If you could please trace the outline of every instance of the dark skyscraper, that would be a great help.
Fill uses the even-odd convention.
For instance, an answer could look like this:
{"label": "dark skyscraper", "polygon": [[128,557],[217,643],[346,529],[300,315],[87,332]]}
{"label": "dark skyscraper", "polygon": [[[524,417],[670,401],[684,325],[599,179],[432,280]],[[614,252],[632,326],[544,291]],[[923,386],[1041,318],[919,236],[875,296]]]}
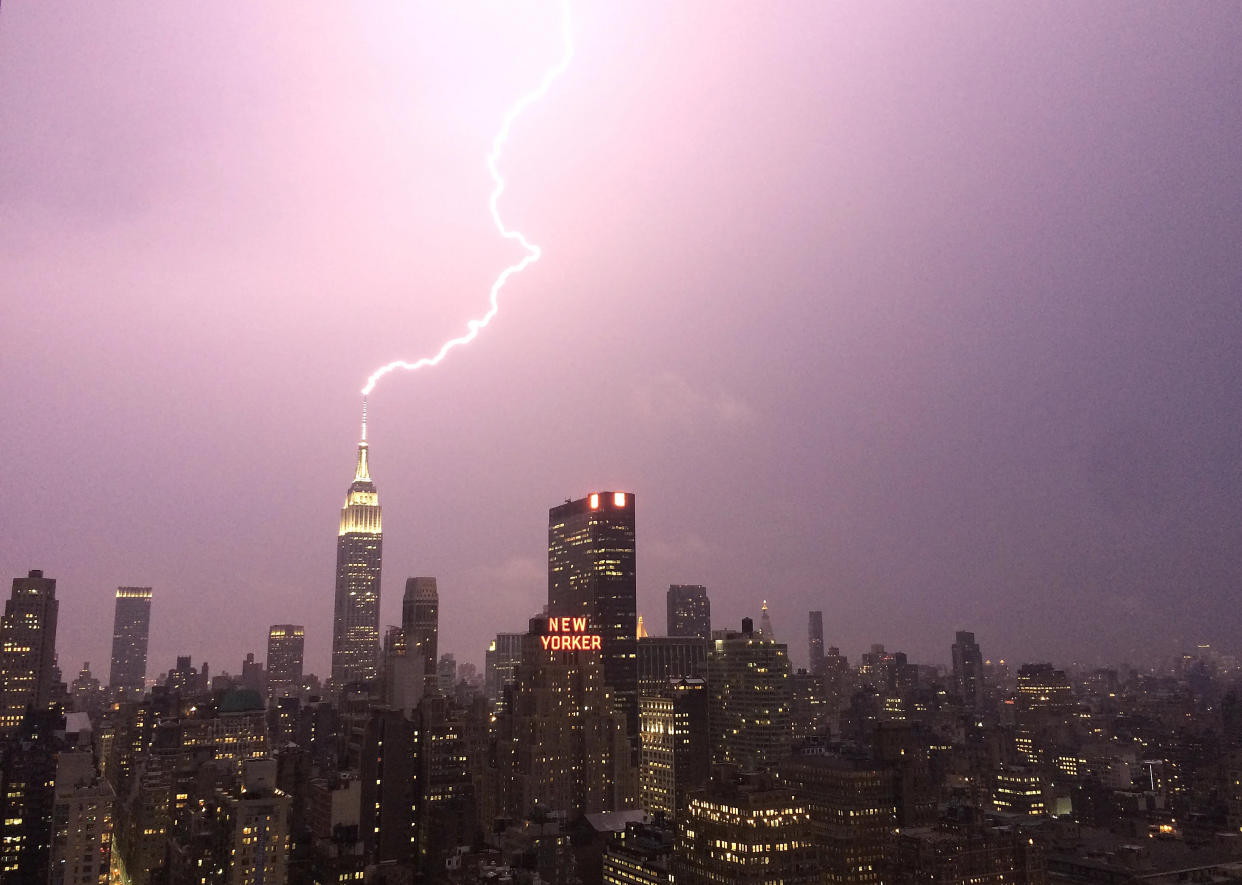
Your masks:
{"label": "dark skyscraper", "polygon": [[590,630],[602,636],[602,659],[605,682],[614,689],[618,701],[625,709],[631,735],[637,732],[637,712],[635,498],[631,492],[596,492],[576,501],[569,501],[550,510],[548,544],[548,616],[587,616]]}
{"label": "dark skyscraper", "polygon": [[435,693],[438,680],[437,672],[438,626],[438,593],[436,577],[410,577],[406,582],[402,608],[402,629],[407,649],[421,664],[421,671],[425,677],[425,694]]}
{"label": "dark skyscraper", "polygon": [[978,706],[982,675],[982,657],[973,632],[957,631],[956,641],[952,647],[952,658],[954,681],[965,706],[969,709],[974,709]]}
{"label": "dark skyscraper", "polygon": [[701,585],[670,585],[667,594],[667,635],[671,637],[680,636],[695,636],[707,640],[711,637],[710,604],[706,587]]}
{"label": "dark skyscraper", "polygon": [[809,669],[812,674],[819,674],[824,670],[825,652],[823,632],[823,620],[822,611],[810,611],[808,626],[809,652]]}
{"label": "dark skyscraper", "polygon": [[295,697],[300,693],[303,675],[304,655],[304,627],[300,625],[283,624],[270,626],[267,650],[267,691],[272,698]]}
{"label": "dark skyscraper", "polygon": [[119,587],[116,592],[113,639],[109,680],[108,687],[114,700],[140,700],[145,692],[145,686],[152,594],[151,587]]}
{"label": "dark skyscraper", "polygon": [[495,702],[502,700],[505,686],[512,684],[517,665],[521,659],[522,638],[526,634],[512,633],[499,633],[491,643],[486,653],[485,664],[485,693],[490,701]]}
{"label": "dark skyscraper", "polygon": [[11,597],[6,603],[3,618],[0,622],[0,735],[11,735],[17,731],[28,706],[36,710],[47,708],[52,700],[53,677],[58,606],[55,596],[55,580],[44,578],[41,570],[31,570],[27,578],[14,578]]}
{"label": "dark skyscraper", "polygon": [[713,648],[708,657],[708,683],[711,700],[709,721],[713,763],[740,765],[744,768],[770,767],[789,753],[793,736],[791,715],[792,691],[787,646],[761,637],[753,631],[750,619],[743,619],[743,630],[713,641]]}
{"label": "dark skyscraper", "polygon": [[332,680],[337,689],[351,682],[372,680],[376,677],[379,646],[379,613],[382,543],[381,510],[376,489],[370,475],[364,417],[362,438],[359,444],[355,476],[341,514],[338,540],[332,654]]}

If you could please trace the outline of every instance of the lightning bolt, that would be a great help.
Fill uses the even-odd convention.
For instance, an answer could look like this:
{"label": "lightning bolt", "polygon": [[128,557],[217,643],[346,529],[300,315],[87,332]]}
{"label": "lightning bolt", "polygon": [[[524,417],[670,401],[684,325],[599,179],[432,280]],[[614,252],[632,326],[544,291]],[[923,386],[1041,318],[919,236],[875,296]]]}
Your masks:
{"label": "lightning bolt", "polygon": [[433,356],[421,358],[413,362],[396,360],[381,367],[370,375],[362,391],[365,411],[365,397],[370,394],[380,379],[398,369],[411,371],[437,365],[455,348],[473,341],[497,314],[499,294],[510,277],[521,272],[540,259],[542,252],[539,246],[530,242],[520,231],[508,229],[500,216],[498,203],[507,186],[498,169],[498,163],[514,122],[527,108],[545,96],[554,80],[566,70],[572,58],[573,50],[568,0],[561,0],[563,53],[560,61],[546,72],[537,87],[519,98],[506,114],[492,142],[491,150],[487,157],[487,166],[494,185],[489,200],[490,215],[501,238],[517,241],[527,253],[519,261],[504,268],[491,285],[489,293],[489,308],[481,318],[468,320],[466,333],[445,342]]}

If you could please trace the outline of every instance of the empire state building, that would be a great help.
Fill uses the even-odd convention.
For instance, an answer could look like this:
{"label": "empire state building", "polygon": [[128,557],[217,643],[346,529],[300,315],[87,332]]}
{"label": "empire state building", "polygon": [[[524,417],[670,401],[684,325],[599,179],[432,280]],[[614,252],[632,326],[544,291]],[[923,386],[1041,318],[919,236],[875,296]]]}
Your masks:
{"label": "empire state building", "polygon": [[342,509],[338,536],[332,659],[332,680],[337,689],[351,682],[374,680],[377,674],[377,658],[379,650],[379,611],[382,545],[381,511],[375,486],[370,477],[364,406],[362,437],[359,443],[355,476]]}

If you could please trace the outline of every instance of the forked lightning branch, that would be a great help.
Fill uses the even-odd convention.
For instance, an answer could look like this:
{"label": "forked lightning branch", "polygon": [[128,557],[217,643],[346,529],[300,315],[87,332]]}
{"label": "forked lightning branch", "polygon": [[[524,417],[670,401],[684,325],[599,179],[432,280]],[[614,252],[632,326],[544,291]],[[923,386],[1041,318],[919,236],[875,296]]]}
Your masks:
{"label": "forked lightning branch", "polygon": [[481,318],[468,320],[466,333],[445,342],[434,355],[413,361],[395,360],[379,368],[369,376],[362,392],[364,398],[370,394],[380,379],[398,369],[410,371],[439,364],[451,350],[474,340],[497,314],[499,294],[511,276],[519,273],[541,257],[541,247],[529,241],[520,231],[507,229],[499,213],[499,201],[507,186],[499,170],[499,161],[514,122],[530,106],[545,96],[553,81],[565,71],[571,61],[573,52],[568,0],[560,0],[562,29],[563,53],[558,63],[546,72],[538,86],[518,99],[505,115],[500,128],[494,138],[487,159],[487,165],[493,184],[489,202],[489,210],[494,224],[501,237],[518,242],[526,254],[518,261],[504,268],[494,281],[489,290],[489,308]]}

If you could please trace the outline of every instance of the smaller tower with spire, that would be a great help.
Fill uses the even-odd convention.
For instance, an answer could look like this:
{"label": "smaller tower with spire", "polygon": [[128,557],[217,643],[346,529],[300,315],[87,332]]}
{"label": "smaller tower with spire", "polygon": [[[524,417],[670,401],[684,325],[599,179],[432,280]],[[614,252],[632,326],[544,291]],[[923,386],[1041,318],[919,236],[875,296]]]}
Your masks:
{"label": "smaller tower with spire", "polygon": [[767,601],[765,599],[762,605],[759,634],[760,638],[769,641],[776,641],[769,614]]}

